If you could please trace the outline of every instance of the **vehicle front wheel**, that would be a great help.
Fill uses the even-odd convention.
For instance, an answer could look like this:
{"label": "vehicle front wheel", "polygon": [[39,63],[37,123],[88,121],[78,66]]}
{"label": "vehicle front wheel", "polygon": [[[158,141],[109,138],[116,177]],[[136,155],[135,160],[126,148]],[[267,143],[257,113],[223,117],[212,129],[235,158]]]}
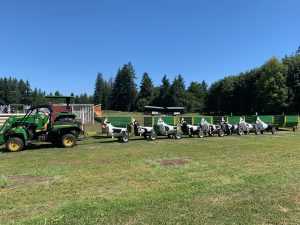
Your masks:
{"label": "vehicle front wheel", "polygon": [[273,127],[271,131],[272,134],[276,135],[277,133],[277,129]]}
{"label": "vehicle front wheel", "polygon": [[157,137],[156,132],[155,134],[154,132],[150,134],[149,139],[149,140],[154,141],[158,138]]}
{"label": "vehicle front wheel", "polygon": [[74,147],[76,144],[76,137],[72,134],[66,134],[62,136],[61,139],[61,143],[63,147],[67,148]]}
{"label": "vehicle front wheel", "polygon": [[221,137],[224,137],[224,131],[222,130],[220,130],[218,134],[220,138]]}
{"label": "vehicle front wheel", "polygon": [[178,132],[176,132],[174,136],[176,140],[177,139],[180,139],[181,137],[180,133]]}
{"label": "vehicle front wheel", "polygon": [[11,152],[15,152],[20,151],[24,148],[24,144],[23,140],[17,137],[13,137],[9,139],[6,143],[6,149]]}
{"label": "vehicle front wheel", "polygon": [[128,142],[129,142],[129,135],[128,134],[124,134],[121,139],[121,141],[125,143]]}
{"label": "vehicle front wheel", "polygon": [[204,132],[201,130],[200,130],[197,135],[199,139],[200,138],[203,138],[204,136]]}

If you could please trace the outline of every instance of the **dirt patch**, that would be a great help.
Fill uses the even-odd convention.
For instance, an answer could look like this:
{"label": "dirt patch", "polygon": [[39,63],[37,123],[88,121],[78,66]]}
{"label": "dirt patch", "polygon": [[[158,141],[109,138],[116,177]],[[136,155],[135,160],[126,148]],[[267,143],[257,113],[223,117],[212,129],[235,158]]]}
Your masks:
{"label": "dirt patch", "polygon": [[11,182],[12,183],[8,185],[7,188],[13,188],[19,186],[24,185],[28,183],[36,182],[40,183],[41,182],[46,182],[55,180],[55,177],[51,176],[35,175],[29,175],[27,176],[7,176],[7,177]]}
{"label": "dirt patch", "polygon": [[189,162],[187,160],[183,159],[164,159],[166,160],[162,160],[160,163],[162,166],[167,167],[171,167],[184,166],[188,164]]}
{"label": "dirt patch", "polygon": [[298,193],[296,194],[290,198],[292,202],[296,204],[300,204],[300,194]]}

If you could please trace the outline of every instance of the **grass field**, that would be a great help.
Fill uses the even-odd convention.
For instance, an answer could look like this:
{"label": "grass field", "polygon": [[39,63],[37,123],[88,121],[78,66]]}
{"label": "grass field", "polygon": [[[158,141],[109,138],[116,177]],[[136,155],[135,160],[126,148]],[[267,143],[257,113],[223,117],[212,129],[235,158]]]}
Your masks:
{"label": "grass field", "polygon": [[232,136],[228,137],[184,138],[180,140],[171,140],[163,138],[154,142],[142,140],[133,140],[125,144],[98,137],[91,137],[81,142],[73,149],[54,148],[50,146],[41,146],[37,149],[33,147],[18,153],[0,152],[0,203],[1,207],[0,224],[300,224],[300,133],[280,132],[275,136],[268,134],[264,135]]}

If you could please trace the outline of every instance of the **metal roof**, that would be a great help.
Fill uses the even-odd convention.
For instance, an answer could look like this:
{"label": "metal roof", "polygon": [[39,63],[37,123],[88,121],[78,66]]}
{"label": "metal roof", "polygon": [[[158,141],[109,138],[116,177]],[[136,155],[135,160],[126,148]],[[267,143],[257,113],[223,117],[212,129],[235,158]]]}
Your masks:
{"label": "metal roof", "polygon": [[145,106],[145,109],[151,109],[149,108],[154,109],[164,109],[164,107],[152,106]]}
{"label": "metal roof", "polygon": [[184,107],[166,107],[166,109],[172,109],[177,110],[175,109],[180,109],[184,110]]}

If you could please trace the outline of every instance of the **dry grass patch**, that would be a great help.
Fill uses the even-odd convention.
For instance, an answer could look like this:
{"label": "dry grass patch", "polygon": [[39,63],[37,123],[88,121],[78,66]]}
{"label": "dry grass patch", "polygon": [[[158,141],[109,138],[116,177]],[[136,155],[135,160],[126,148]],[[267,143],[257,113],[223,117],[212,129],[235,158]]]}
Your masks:
{"label": "dry grass patch", "polygon": [[160,164],[165,167],[179,167],[187,165],[190,162],[186,160],[181,158],[176,158],[178,159],[165,159],[160,161]]}

